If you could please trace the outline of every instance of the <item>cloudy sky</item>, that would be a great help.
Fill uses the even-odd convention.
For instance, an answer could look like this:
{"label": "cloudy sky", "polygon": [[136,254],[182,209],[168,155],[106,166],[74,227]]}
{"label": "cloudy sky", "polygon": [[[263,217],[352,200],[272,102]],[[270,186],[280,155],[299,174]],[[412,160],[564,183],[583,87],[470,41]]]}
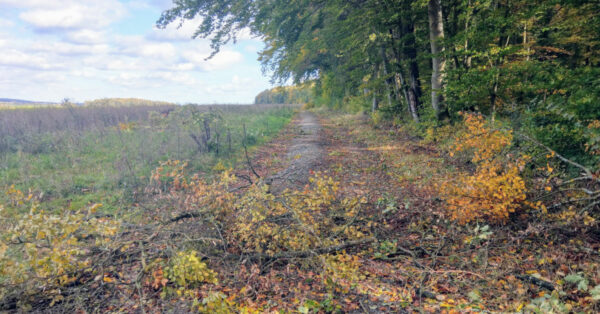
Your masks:
{"label": "cloudy sky", "polygon": [[106,97],[132,97],[183,103],[251,103],[258,92],[270,87],[268,78],[262,76],[256,52],[264,46],[259,40],[247,37],[222,49],[219,55],[210,60],[204,60],[210,53],[209,41],[190,38],[198,23],[186,23],[178,30],[175,24],[165,30],[156,29],[154,25],[162,11],[170,7],[171,0],[0,0],[0,98],[15,98],[42,101],[59,101],[67,97],[77,102]]}

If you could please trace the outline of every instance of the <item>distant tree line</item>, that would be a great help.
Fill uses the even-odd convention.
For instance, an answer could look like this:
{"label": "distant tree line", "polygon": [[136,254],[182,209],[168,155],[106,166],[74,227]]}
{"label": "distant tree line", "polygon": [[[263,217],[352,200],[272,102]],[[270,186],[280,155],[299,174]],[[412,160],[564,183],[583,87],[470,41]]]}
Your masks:
{"label": "distant tree line", "polygon": [[304,104],[309,102],[313,100],[313,87],[310,83],[297,86],[281,86],[266,90],[258,94],[255,98],[255,104]]}
{"label": "distant tree line", "polygon": [[98,99],[84,102],[84,106],[166,106],[173,105],[173,103],[166,102],[162,101],[155,101],[143,99],[133,98],[101,98],[103,99]]}

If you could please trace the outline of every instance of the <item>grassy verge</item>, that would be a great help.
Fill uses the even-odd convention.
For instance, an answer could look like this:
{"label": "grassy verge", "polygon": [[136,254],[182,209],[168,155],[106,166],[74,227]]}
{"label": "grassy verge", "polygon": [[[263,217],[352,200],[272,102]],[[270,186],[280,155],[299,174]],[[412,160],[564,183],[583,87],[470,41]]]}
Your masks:
{"label": "grassy verge", "polygon": [[[225,106],[212,108],[219,116],[209,123],[211,138],[208,144],[212,145],[210,151],[198,145],[190,135],[204,136],[205,126],[188,125],[184,115],[177,115],[177,109],[168,116],[156,115],[154,119],[144,119],[134,123],[124,123],[110,127],[85,130],[64,130],[33,135],[35,144],[45,148],[38,153],[21,144],[11,151],[0,154],[0,187],[14,186],[19,190],[32,192],[42,197],[44,207],[75,209],[81,208],[91,203],[104,203],[103,210],[112,213],[137,201],[141,188],[147,184],[150,173],[159,163],[170,159],[187,160],[194,171],[208,173],[218,161],[234,168],[241,159],[244,124],[246,128],[246,142],[249,147],[261,145],[275,135],[290,121],[295,109],[288,107]],[[0,203],[6,203],[8,196],[1,194]],[[206,108],[199,107],[198,111],[204,112]]]}

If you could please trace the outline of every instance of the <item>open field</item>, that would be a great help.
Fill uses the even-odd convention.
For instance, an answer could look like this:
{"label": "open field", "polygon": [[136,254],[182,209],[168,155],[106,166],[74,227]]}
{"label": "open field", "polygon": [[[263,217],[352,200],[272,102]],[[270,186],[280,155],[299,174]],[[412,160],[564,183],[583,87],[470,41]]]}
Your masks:
{"label": "open field", "polygon": [[[287,106],[245,106],[241,105],[221,106],[188,106],[182,107],[162,105],[158,106],[130,106],[120,107],[98,106],[26,109],[0,111],[0,186],[5,187],[13,185],[18,189],[39,195],[44,205],[50,208],[79,208],[92,203],[103,203],[106,211],[114,212],[134,202],[141,189],[147,184],[150,173],[160,162],[171,159],[188,160],[195,171],[209,172],[218,161],[228,166],[235,165],[242,159],[243,126],[246,126],[246,141],[249,146],[260,145],[277,133],[289,121],[294,109]],[[0,195],[0,203],[6,200],[6,195]]]}

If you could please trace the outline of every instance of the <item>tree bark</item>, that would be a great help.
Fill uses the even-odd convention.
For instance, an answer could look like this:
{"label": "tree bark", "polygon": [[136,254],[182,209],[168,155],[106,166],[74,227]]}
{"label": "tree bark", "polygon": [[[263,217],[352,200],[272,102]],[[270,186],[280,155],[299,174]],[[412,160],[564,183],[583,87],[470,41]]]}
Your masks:
{"label": "tree bark", "polygon": [[440,5],[440,0],[429,0],[428,5],[429,26],[431,51],[432,55],[432,71],[431,84],[432,106],[438,120],[441,120],[443,109],[443,86],[444,74],[446,63],[442,54],[444,51],[444,47],[441,42],[444,37],[444,29],[441,4]]}
{"label": "tree bark", "polygon": [[[412,79],[409,87],[403,75],[403,68],[401,64],[402,58],[407,55],[406,43],[403,43],[403,55],[402,57],[398,45],[396,47],[395,38],[402,38],[404,34],[403,32],[410,29],[410,27],[405,27],[405,23],[402,23],[399,33],[391,30],[392,44],[392,50],[397,63],[397,67],[395,79],[396,84],[402,91],[407,104],[408,111],[412,118],[416,123],[420,122],[418,111],[419,106],[420,106],[418,97],[415,92],[420,93],[420,85]],[[418,67],[416,67],[416,50],[412,53],[415,59],[412,65],[409,66],[409,72],[408,70],[409,77],[414,78],[414,71],[410,71],[410,68],[417,69],[417,78],[418,76]],[[411,29],[413,47],[414,50],[414,35]],[[413,81],[416,84],[412,84]]]}
{"label": "tree bark", "polygon": [[401,90],[409,113],[416,122],[420,122],[419,121],[418,113],[416,116],[411,109],[410,103],[405,80],[402,72],[402,68],[400,64],[400,52],[395,40],[396,32],[391,29],[389,30],[391,37],[391,44],[393,56],[395,60],[395,64],[394,71],[395,74],[394,79],[394,86],[396,93],[397,98],[400,103],[401,101],[401,96],[399,91]]}
{"label": "tree bark", "polygon": [[388,65],[389,64],[387,56],[384,48],[380,46],[380,52],[382,59],[382,67],[385,80],[384,80],[386,88],[386,93],[388,105],[390,108],[392,105],[392,97],[391,93],[389,72]]}
{"label": "tree bark", "polygon": [[417,58],[416,40],[414,32],[414,22],[409,18],[402,23],[402,32],[405,38],[403,45],[403,54],[406,58],[408,62],[408,74],[409,86],[408,90],[409,102],[409,107],[414,118],[417,122],[419,120],[419,116],[418,112],[421,106],[420,100],[421,92],[421,88],[419,78],[419,72]]}

